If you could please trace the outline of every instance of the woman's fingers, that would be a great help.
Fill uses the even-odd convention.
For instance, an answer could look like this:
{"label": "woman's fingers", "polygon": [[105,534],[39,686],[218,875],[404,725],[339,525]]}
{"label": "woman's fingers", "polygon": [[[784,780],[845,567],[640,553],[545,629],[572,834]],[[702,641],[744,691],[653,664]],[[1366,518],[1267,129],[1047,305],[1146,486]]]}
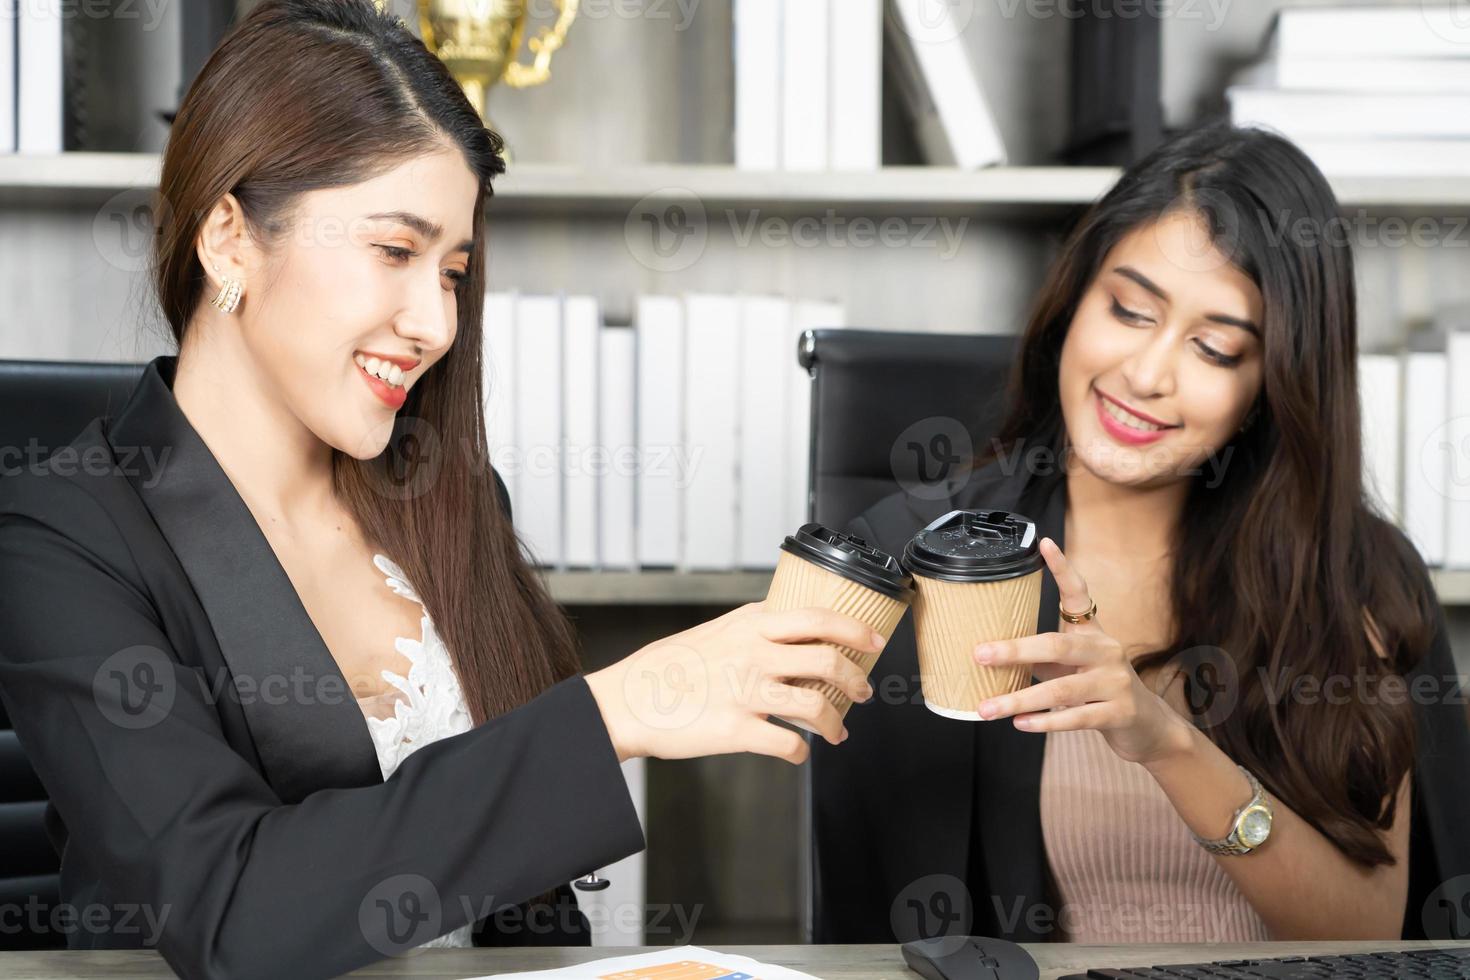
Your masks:
{"label": "woman's fingers", "polygon": [[987,641],[976,647],[975,658],[978,663],[995,666],[1022,663],[1055,663],[1082,666],[1093,664],[1103,659],[1104,650],[1093,635],[1051,632],[1013,639]]}
{"label": "woman's fingers", "polygon": [[753,720],[749,735],[746,741],[746,750],[755,753],[780,758],[794,765],[798,765],[806,761],[810,750],[805,738],[799,733],[765,721]]}
{"label": "woman's fingers", "polygon": [[885,639],[865,624],[852,617],[818,606],[780,612],[762,613],[756,629],[766,639],[780,643],[830,643],[869,653],[879,652],[886,643]]}
{"label": "woman's fingers", "polygon": [[832,647],[814,644],[773,644],[766,649],[764,660],[771,675],[784,678],[801,678],[825,681],[839,688],[852,700],[859,703],[866,701],[873,693],[866,674],[861,667]]}
{"label": "woman's fingers", "polygon": [[[1092,601],[1086,582],[1051,538],[1045,536],[1040,543],[1039,548],[1058,586],[1061,608],[1070,613],[1081,614],[1089,609]],[[1060,629],[1064,632],[1102,632],[1096,616],[1090,620],[1076,625],[1060,619]]]}
{"label": "woman's fingers", "polygon": [[831,744],[837,745],[845,738],[843,721],[834,707],[819,691],[785,684],[765,686],[758,696],[754,705],[755,710],[763,714],[774,715],[807,724]]}
{"label": "woman's fingers", "polygon": [[1079,705],[1103,697],[1089,690],[1089,679],[1086,673],[1074,673],[1043,682],[1013,693],[989,699],[981,703],[978,709],[982,718],[989,720],[1032,712],[1044,712],[1054,707]]}
{"label": "woman's fingers", "polygon": [[1017,716],[1013,722],[1015,726],[1029,732],[1048,732],[1093,729],[1102,730],[1112,727],[1111,707],[1106,703],[1094,702],[1086,704]]}

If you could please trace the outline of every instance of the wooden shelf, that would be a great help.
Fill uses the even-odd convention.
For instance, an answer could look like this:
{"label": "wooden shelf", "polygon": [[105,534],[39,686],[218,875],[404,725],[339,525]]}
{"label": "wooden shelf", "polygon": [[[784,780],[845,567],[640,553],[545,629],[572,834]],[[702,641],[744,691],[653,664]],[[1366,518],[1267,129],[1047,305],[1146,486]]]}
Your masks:
{"label": "wooden shelf", "polygon": [[[771,572],[728,572],[682,573],[669,571],[637,572],[626,571],[614,572],[570,571],[543,573],[556,600],[564,605],[705,605],[730,607],[765,598],[771,578]],[[1470,606],[1470,570],[1431,569],[1431,573],[1442,604],[1446,607]]]}
{"label": "wooden shelf", "polygon": [[73,152],[49,155],[0,155],[0,186],[9,189],[96,191],[118,191],[129,188],[155,186],[158,180],[160,160],[157,154]]}
{"label": "wooden shelf", "polygon": [[999,216],[1060,213],[1096,200],[1115,182],[1119,172],[1111,168],[1034,167],[999,167],[974,172],[934,167],[892,167],[873,172],[768,172],[739,170],[729,166],[654,166],[595,172],[545,164],[511,169],[497,185],[493,208],[517,209],[532,204],[539,210],[626,211],[647,198],[675,201],[693,198],[706,208],[759,207],[773,211],[812,212],[826,209],[888,213],[922,212],[929,214],[991,213]]}
{"label": "wooden shelf", "polygon": [[1470,606],[1470,570],[1454,570],[1432,569],[1431,573],[1442,605],[1446,607],[1459,606]]}
{"label": "wooden shelf", "polygon": [[[860,210],[871,213],[981,214],[1047,217],[1095,201],[1117,180],[1120,170],[1106,167],[1016,166],[970,171],[938,167],[892,167],[873,172],[760,172],[715,165],[654,165],[593,171],[557,164],[515,164],[497,181],[493,208],[500,213],[564,214],[625,212],[647,197],[695,198],[705,207],[759,207],[777,211]],[[0,203],[66,204],[99,202],[123,190],[156,186],[160,157],[145,153],[66,153],[48,156],[0,155]],[[1470,212],[1470,178],[1390,177],[1344,177],[1331,181],[1343,206],[1381,211]]]}

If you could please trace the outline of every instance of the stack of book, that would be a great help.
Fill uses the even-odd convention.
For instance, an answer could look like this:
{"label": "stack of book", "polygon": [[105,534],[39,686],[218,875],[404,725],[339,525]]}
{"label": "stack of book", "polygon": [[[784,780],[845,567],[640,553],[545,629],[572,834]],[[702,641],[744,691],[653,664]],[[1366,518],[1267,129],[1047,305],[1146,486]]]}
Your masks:
{"label": "stack of book", "polygon": [[74,151],[123,152],[157,152],[167,140],[168,124],[183,89],[218,41],[234,9],[233,0],[191,0],[186,4],[113,0],[0,0],[0,154],[48,155]]}
{"label": "stack of book", "polygon": [[914,124],[916,137],[929,163],[972,169],[1005,162],[1005,152],[964,46],[963,27],[946,3],[935,0],[888,0],[886,14],[884,0],[736,0],[734,9],[735,159],[740,169],[802,171],[872,171],[882,166],[882,93],[885,41],[898,91]]}
{"label": "stack of book", "polygon": [[797,342],[803,330],[845,326],[844,308],[826,301],[706,294],[639,296],[632,326],[606,325],[594,297],[491,293],[485,298],[485,393],[491,460],[510,490],[517,528],[533,560],[544,567],[602,569],[664,568],[697,571],[774,568],[780,542],[805,521],[810,440],[810,379],[797,362]]}
{"label": "stack of book", "polygon": [[69,121],[64,82],[64,46],[66,22],[59,5],[0,1],[0,153],[58,153],[67,148],[65,136]]}
{"label": "stack of book", "polygon": [[1464,7],[1426,2],[1394,6],[1285,8],[1274,19],[1261,60],[1237,77],[1226,93],[1233,122],[1273,128],[1300,145],[1328,176],[1461,176],[1470,174],[1470,21]]}
{"label": "stack of book", "polygon": [[1359,377],[1366,487],[1383,514],[1399,523],[1430,566],[1470,570],[1470,386],[1451,380],[1470,378],[1470,308],[1443,310],[1434,322],[1412,332],[1405,350],[1359,354]]}

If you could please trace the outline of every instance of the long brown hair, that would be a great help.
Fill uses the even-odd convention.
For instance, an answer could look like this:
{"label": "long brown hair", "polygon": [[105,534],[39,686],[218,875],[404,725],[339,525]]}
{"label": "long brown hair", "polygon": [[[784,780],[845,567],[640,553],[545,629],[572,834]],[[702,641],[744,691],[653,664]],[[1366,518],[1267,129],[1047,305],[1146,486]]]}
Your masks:
{"label": "long brown hair", "polygon": [[493,177],[505,171],[501,139],[487,129],[446,68],[392,15],[378,11],[369,0],[267,0],[231,29],[191,85],[176,117],[162,161],[159,216],[152,269],[159,302],[180,348],[207,283],[195,247],[203,218],[226,192],[238,198],[253,235],[268,245],[285,233],[294,200],[306,191],[354,184],[446,144],[457,147],[478,179],[471,258],[457,290],[457,338],[443,358],[411,389],[383,454],[365,461],[333,451],[333,489],[373,544],[403,566],[451,653],[472,719],[477,724],[516,707],[578,669],[572,629],[527,561],[498,495],[489,459],[482,399],[482,303],[485,290],[484,210]]}
{"label": "long brown hair", "polygon": [[[1069,450],[1059,400],[1060,351],[1073,315],[1108,251],[1130,232],[1180,208],[1203,216],[1217,248],[1258,285],[1264,301],[1264,374],[1255,419],[1194,476],[1176,536],[1171,591],[1173,642],[1134,661],[1141,671],[1211,646],[1224,654],[1238,681],[1235,709],[1201,727],[1232,759],[1256,773],[1268,789],[1351,857],[1370,866],[1394,860],[1376,831],[1392,826],[1399,783],[1414,761],[1415,719],[1410,698],[1352,697],[1342,703],[1278,696],[1304,678],[1361,677],[1372,694],[1385,678],[1401,679],[1422,657],[1433,640],[1434,594],[1422,562],[1399,531],[1376,511],[1362,480],[1353,258],[1336,201],[1323,175],[1297,147],[1271,132],[1216,123],[1176,136],[1129,169],[1106,195],[1085,212],[1065,240],[1030,316],[1007,390],[1007,416],[981,463],[1032,445],[1046,446],[1061,460]],[[1389,659],[1381,662],[1365,635],[1363,610],[1371,614]],[[1033,485],[1064,478],[1060,467]]]}

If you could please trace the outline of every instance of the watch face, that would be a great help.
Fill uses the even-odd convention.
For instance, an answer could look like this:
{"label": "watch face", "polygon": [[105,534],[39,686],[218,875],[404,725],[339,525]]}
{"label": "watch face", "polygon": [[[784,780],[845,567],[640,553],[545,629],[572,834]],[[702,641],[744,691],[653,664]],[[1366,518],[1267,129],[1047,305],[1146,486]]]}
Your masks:
{"label": "watch face", "polygon": [[1252,847],[1258,846],[1268,838],[1271,826],[1271,819],[1268,813],[1262,809],[1252,809],[1245,814],[1241,823],[1239,835],[1243,842]]}

